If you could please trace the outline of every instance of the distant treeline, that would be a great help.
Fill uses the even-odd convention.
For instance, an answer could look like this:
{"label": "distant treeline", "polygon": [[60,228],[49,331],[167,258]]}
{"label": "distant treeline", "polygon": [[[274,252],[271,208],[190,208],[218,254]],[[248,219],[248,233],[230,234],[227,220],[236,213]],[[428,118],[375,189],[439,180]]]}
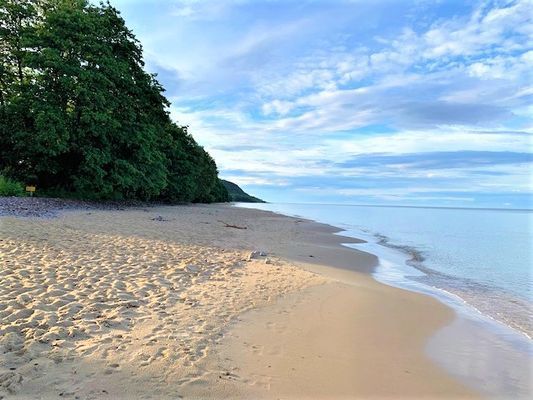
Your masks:
{"label": "distant treeline", "polygon": [[95,199],[126,199],[159,200],[174,202],[208,202],[228,200],[228,193],[218,178],[216,164],[207,152],[197,144],[186,128],[172,122],[167,111],[170,102],[163,96],[163,88],[152,74],[145,72],[141,45],[126,25],[119,12],[108,3],[93,5],[84,0],[0,0],[0,174],[27,184],[36,184],[38,189],[50,194]]}

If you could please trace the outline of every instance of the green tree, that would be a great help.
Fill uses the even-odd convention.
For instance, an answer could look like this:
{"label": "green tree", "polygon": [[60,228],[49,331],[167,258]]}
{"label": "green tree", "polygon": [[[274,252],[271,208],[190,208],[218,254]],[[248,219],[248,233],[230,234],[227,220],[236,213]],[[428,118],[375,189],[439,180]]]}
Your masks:
{"label": "green tree", "polygon": [[86,198],[107,199],[163,199],[176,202],[200,201],[205,202],[224,200],[228,194],[220,189],[215,161],[193,140],[184,127],[179,127],[171,121],[166,110],[169,105],[155,76],[144,71],[141,45],[126,26],[118,11],[108,3],[95,6],[84,0],[46,0],[36,1],[0,0],[0,14],[3,18],[0,33],[0,87],[1,93],[0,114],[3,118],[0,130],[0,169],[9,176],[25,181],[34,181],[42,188]]}
{"label": "green tree", "polygon": [[32,122],[28,114],[28,103],[31,98],[32,72],[26,65],[26,56],[31,50],[31,40],[34,36],[35,26],[38,19],[37,2],[30,0],[0,0],[0,136],[0,168],[11,169],[14,174],[26,167],[27,160],[21,155],[14,153],[18,144],[17,139],[21,136],[27,136],[33,129]]}

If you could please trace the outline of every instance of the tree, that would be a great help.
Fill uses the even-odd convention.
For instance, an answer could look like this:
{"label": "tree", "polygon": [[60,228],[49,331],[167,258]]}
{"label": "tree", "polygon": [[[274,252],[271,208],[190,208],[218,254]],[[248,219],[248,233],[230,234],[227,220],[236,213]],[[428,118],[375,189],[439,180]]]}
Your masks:
{"label": "tree", "polygon": [[26,159],[22,156],[15,154],[14,150],[17,144],[16,139],[20,136],[31,132],[32,128],[31,120],[27,114],[27,102],[31,96],[29,92],[31,88],[31,76],[26,64],[26,55],[31,50],[29,46],[34,35],[35,25],[38,19],[37,2],[30,0],[0,0],[0,121],[0,167],[5,169],[11,167],[13,173],[25,168]]}
{"label": "tree", "polygon": [[215,162],[194,140],[184,127],[179,127],[171,121],[166,110],[169,105],[155,76],[144,71],[141,45],[126,26],[118,11],[108,3],[95,6],[84,0],[47,0],[36,1],[0,0],[0,14],[6,18],[1,27],[0,81],[2,97],[0,112],[2,116],[0,167],[7,175],[25,181],[34,180],[41,188],[79,197],[101,199],[166,199],[170,201],[219,201],[225,198],[225,192],[220,190]]}

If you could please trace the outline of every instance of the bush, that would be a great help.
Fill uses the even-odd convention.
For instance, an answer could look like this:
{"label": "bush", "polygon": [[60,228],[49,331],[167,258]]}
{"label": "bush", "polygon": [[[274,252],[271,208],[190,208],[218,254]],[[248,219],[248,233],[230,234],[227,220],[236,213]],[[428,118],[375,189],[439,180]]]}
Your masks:
{"label": "bush", "polygon": [[5,178],[4,176],[0,175],[0,196],[25,196],[25,189],[22,183]]}

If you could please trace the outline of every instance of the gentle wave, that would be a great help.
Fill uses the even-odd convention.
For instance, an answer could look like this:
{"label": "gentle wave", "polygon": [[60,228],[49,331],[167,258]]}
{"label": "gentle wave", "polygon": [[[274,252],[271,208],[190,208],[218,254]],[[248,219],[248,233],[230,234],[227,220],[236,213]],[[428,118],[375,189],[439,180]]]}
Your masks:
{"label": "gentle wave", "polygon": [[378,244],[401,252],[407,255],[406,264],[424,273],[420,276],[406,276],[411,279],[433,288],[442,290],[453,295],[457,296],[467,304],[479,312],[520,332],[530,339],[533,337],[533,311],[530,303],[498,288],[480,283],[470,279],[449,275],[426,266],[424,262],[427,258],[422,251],[412,246],[394,244],[388,237],[380,233],[373,234]]}

